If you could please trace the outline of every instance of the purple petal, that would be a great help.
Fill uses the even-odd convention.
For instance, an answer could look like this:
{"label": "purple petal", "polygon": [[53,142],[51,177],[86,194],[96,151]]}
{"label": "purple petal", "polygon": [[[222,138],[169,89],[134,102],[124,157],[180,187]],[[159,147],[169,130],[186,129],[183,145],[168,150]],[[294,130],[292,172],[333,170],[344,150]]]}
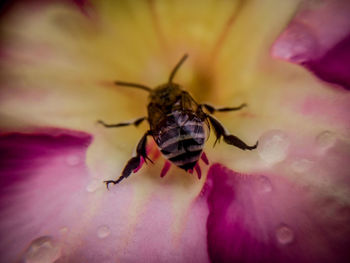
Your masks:
{"label": "purple petal", "polygon": [[280,176],[248,175],[242,175],[229,170],[219,165],[212,165],[208,175],[208,198],[209,214],[207,224],[208,234],[207,238],[209,255],[212,262],[330,262],[347,262],[350,258],[349,248],[350,242],[349,236],[350,230],[348,222],[350,216],[350,207],[342,205],[332,198],[322,198],[306,187],[301,187]]}
{"label": "purple petal", "polygon": [[344,87],[350,91],[350,33],[346,38],[341,41],[326,53],[325,55],[318,59],[305,62],[304,66],[310,70],[316,75],[320,78],[328,82],[332,83],[337,84]]}
{"label": "purple petal", "polygon": [[318,1],[318,3],[313,3],[306,1],[289,25],[276,41],[272,48],[272,56],[303,65],[311,71],[322,80],[339,85],[350,91],[350,76],[349,72],[350,64],[350,2],[341,0],[334,0],[330,1]]}
{"label": "purple petal", "polygon": [[67,227],[73,222],[79,222],[84,200],[74,197],[79,195],[85,189],[88,179],[85,163],[86,150],[91,141],[91,136],[85,133],[65,131],[57,131],[53,134],[22,134],[18,133],[4,134],[0,137],[0,252],[1,262],[13,262],[28,246],[32,240],[38,238],[37,243],[47,239],[46,236],[59,233],[61,228]]}
{"label": "purple petal", "polygon": [[[149,184],[149,175],[139,172],[127,181],[107,191],[103,182],[106,170],[99,164],[99,177],[90,174],[85,163],[87,149],[92,137],[84,133],[54,130],[54,134],[7,134],[0,136],[0,245],[0,262],[16,262],[25,258],[29,262],[140,262],[144,260],[148,262],[208,262],[205,237],[205,223],[208,209],[204,200],[192,203],[196,194],[191,195],[191,198],[179,194],[183,189],[183,185],[161,185]],[[116,171],[114,176],[118,176],[120,171]]]}

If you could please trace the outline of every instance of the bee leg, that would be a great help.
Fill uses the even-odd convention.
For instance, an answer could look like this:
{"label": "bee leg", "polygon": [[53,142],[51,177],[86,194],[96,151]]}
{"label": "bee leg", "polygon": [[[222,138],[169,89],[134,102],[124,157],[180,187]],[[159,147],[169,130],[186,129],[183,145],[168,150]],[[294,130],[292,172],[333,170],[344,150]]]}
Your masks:
{"label": "bee leg", "polygon": [[143,136],[139,142],[137,146],[137,151],[136,149],[137,154],[136,156],[130,159],[124,168],[122,172],[122,175],[116,180],[108,180],[103,182],[106,183],[107,190],[109,185],[109,184],[114,183],[112,184],[117,184],[123,180],[124,179],[130,176],[131,173],[138,169],[140,165],[143,161],[144,160],[148,159],[149,160],[153,163],[147,156],[146,150],[147,140],[147,136],[151,135],[151,131],[147,131]]}
{"label": "bee leg", "polygon": [[235,146],[243,150],[252,150],[258,147],[258,142],[256,142],[256,144],[252,146],[250,146],[245,143],[237,137],[228,133],[219,121],[213,117],[209,115],[207,115],[207,117],[213,127],[216,138],[214,145],[215,147],[216,142],[223,138],[224,140],[227,144]]}
{"label": "bee leg", "polygon": [[248,104],[244,103],[237,107],[228,107],[216,108],[208,104],[200,104],[199,107],[203,107],[211,114],[215,113],[216,112],[222,112],[233,111],[237,111],[247,106],[247,105]]}
{"label": "bee leg", "polygon": [[147,119],[147,117],[142,117],[133,121],[127,122],[123,122],[116,124],[107,124],[103,121],[101,120],[99,120],[96,122],[102,125],[107,128],[113,128],[126,126],[135,125],[136,127],[140,125],[143,121]]}

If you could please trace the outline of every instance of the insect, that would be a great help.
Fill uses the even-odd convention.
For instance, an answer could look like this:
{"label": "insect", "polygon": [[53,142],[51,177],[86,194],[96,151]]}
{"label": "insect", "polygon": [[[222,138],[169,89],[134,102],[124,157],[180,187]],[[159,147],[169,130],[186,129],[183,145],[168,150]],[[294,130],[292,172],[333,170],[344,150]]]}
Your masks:
{"label": "insect", "polygon": [[169,169],[172,163],[184,170],[191,172],[195,168],[200,178],[200,169],[197,163],[201,157],[208,165],[208,161],[203,150],[204,145],[209,135],[206,131],[210,131],[210,124],[212,127],[216,137],[215,145],[222,138],[227,144],[235,146],[243,150],[252,150],[257,147],[258,141],[254,146],[249,146],[236,136],[229,134],[220,122],[210,114],[217,112],[237,111],[248,105],[244,104],[237,107],[230,107],[216,108],[208,104],[200,104],[196,102],[188,92],[183,89],[180,85],[173,82],[175,75],[188,56],[186,53],[172,70],[167,83],[160,85],[153,89],[144,85],[128,82],[116,81],[115,85],[137,88],[149,92],[148,116],[139,118],[131,122],[124,122],[116,124],[107,124],[100,120],[97,122],[108,128],[114,128],[132,125],[136,126],[140,125],[143,121],[148,120],[150,128],[145,133],[137,145],[136,156],[130,159],[123,170],[121,176],[116,180],[110,180],[104,181],[107,187],[111,184],[117,184],[129,176],[132,172],[136,172],[144,162],[151,161],[148,157],[146,151],[147,137],[152,136],[158,147],[161,152],[168,161],[166,161],[160,176],[164,176]]}

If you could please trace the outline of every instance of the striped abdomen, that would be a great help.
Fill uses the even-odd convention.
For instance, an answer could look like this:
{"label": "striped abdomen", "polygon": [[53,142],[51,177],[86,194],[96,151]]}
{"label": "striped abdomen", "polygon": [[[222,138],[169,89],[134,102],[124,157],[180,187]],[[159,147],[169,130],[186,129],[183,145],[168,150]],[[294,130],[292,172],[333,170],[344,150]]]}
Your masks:
{"label": "striped abdomen", "polygon": [[192,112],[186,112],[176,111],[167,116],[166,120],[163,121],[154,135],[154,138],[162,153],[166,158],[179,167],[185,170],[193,169],[200,157],[206,140],[207,134],[205,129],[207,124],[204,122]]}

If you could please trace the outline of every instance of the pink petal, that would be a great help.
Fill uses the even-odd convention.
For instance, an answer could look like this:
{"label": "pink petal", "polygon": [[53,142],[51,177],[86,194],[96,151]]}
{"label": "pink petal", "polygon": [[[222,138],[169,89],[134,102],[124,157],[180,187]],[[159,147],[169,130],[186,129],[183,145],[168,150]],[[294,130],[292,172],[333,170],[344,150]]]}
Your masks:
{"label": "pink petal", "polygon": [[350,243],[350,227],[348,223],[350,218],[350,207],[335,198],[324,198],[321,193],[315,193],[312,188],[301,187],[282,176],[268,175],[242,175],[229,170],[219,165],[212,165],[208,175],[208,195],[209,215],[207,223],[208,237],[208,248],[211,262],[331,262],[346,262],[350,257],[348,248]]}
{"label": "pink petal", "polygon": [[76,197],[85,191],[88,180],[88,174],[85,164],[85,150],[92,140],[89,134],[68,131],[64,133],[57,133],[53,135],[39,134],[31,135],[15,133],[2,135],[0,139],[0,182],[0,248],[1,262],[13,262],[35,238],[61,233],[60,229],[71,225],[71,222],[79,222],[85,201]]}
{"label": "pink petal", "polygon": [[[139,262],[144,260],[150,262],[208,262],[205,238],[206,234],[205,225],[207,208],[204,202],[192,202],[196,195],[184,202],[183,195],[180,202],[183,209],[177,210],[173,209],[176,187],[181,191],[183,186],[162,187],[150,189],[144,186],[136,188],[131,178],[107,191],[102,178],[95,178],[90,175],[85,163],[87,149],[92,139],[88,134],[64,130],[48,134],[9,134],[0,136],[0,246],[0,262],[15,262],[26,259],[34,261],[40,258],[52,262],[58,258],[58,262]],[[119,175],[120,171],[115,171],[115,177]],[[137,194],[136,189],[142,191]]]}
{"label": "pink petal", "polygon": [[305,66],[320,78],[328,82],[337,84],[350,90],[350,75],[349,71],[350,65],[350,31],[349,35],[344,39],[338,43],[332,48],[328,50],[326,54],[320,58],[315,60],[311,60],[305,63]]}
{"label": "pink petal", "polygon": [[311,1],[306,1],[289,25],[273,45],[272,50],[272,55],[278,58],[294,63],[302,64],[320,78],[328,82],[340,85],[347,89],[350,89],[350,77],[348,69],[350,68],[350,2],[341,0],[333,0],[329,1],[320,1],[312,4]]}

